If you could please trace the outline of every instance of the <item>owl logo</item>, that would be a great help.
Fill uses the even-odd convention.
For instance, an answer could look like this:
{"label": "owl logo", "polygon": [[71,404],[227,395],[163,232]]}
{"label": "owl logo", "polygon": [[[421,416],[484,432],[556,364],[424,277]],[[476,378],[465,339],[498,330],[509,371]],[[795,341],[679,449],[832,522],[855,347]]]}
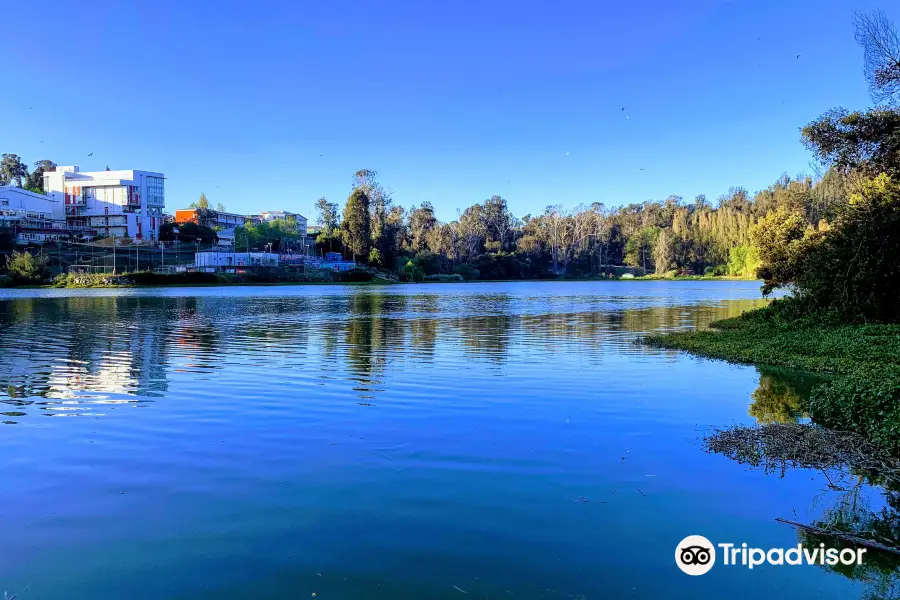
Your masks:
{"label": "owl logo", "polygon": [[687,565],[704,565],[708,563],[711,557],[710,550],[712,549],[700,546],[681,547],[681,562]]}
{"label": "owl logo", "polygon": [[691,535],[680,542],[677,546],[675,552],[675,560],[678,567],[685,573],[693,576],[706,574],[715,564],[715,548],[713,543],[703,536],[695,535]]}

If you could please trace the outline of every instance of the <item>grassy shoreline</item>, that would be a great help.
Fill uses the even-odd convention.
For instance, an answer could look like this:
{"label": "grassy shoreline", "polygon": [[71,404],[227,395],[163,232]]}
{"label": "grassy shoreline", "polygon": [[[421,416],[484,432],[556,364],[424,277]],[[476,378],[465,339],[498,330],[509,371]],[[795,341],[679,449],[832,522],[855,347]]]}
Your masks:
{"label": "grassy shoreline", "polygon": [[824,319],[786,319],[784,308],[790,304],[790,300],[778,300],[768,307],[747,312],[740,316],[713,323],[706,329],[649,335],[642,342],[657,348],[685,351],[698,356],[743,364],[766,365],[833,375],[829,379],[813,388],[805,408],[815,423],[829,428],[861,434],[892,453],[900,456],[900,325],[846,325],[830,324]]}

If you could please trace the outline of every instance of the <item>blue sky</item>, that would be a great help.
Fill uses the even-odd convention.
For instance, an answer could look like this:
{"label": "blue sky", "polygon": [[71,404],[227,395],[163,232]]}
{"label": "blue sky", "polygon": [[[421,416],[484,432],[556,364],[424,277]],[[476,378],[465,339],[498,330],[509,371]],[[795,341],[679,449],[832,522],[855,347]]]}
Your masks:
{"label": "blue sky", "polygon": [[431,200],[442,219],[494,194],[503,195],[516,215],[541,212],[546,205],[603,202],[609,205],[706,193],[712,200],[736,184],[756,192],[784,173],[811,172],[810,156],[799,142],[799,127],[833,106],[866,107],[870,102],[861,72],[862,54],[854,42],[851,19],[854,8],[882,8],[898,23],[900,11],[889,3],[816,0],[790,1],[476,1],[442,2],[337,0],[306,2],[207,3],[175,1],[79,3],[48,0],[37,10],[22,1],[5,6],[0,49],[5,60],[0,151],[17,153],[29,163],[45,158],[89,170],[131,168],[165,172],[168,211],[186,206],[202,193],[238,213],[281,208],[314,217],[313,204],[320,195],[344,203],[354,170],[370,167],[403,206]]}

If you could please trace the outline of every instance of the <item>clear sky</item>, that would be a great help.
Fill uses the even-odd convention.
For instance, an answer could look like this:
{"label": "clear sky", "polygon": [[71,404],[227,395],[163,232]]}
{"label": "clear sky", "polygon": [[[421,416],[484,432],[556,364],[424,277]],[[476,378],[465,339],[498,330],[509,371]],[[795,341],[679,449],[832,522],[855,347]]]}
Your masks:
{"label": "clear sky", "polygon": [[810,156],[799,142],[799,127],[833,106],[861,108],[871,105],[861,72],[862,54],[854,42],[851,19],[854,8],[882,8],[900,25],[900,7],[892,2],[857,3],[853,0],[661,1],[461,0],[457,2],[344,0],[277,2],[188,1],[64,2],[45,0],[38,9],[26,1],[4,4],[0,56],[5,56],[0,101],[0,152],[15,152],[30,164],[44,158],[90,170],[130,168],[165,172],[167,211],[186,206],[202,193],[237,213],[281,208],[314,217],[313,204],[320,195],[343,204],[355,169],[373,168],[403,206],[430,200],[443,220],[496,193],[505,197],[516,216],[539,212],[547,205],[600,202],[613,205],[705,193],[711,200],[738,184],[753,192],[770,184],[782,173],[811,172]]}

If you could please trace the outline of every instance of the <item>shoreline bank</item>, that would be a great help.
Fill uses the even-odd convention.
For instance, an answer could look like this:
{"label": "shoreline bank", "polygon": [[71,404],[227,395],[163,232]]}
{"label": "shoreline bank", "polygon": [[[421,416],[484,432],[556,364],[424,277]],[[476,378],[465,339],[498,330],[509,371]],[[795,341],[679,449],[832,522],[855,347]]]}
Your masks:
{"label": "shoreline bank", "polygon": [[827,380],[813,388],[804,408],[815,424],[832,429],[860,434],[895,455],[900,455],[900,325],[892,324],[830,324],[822,320],[782,320],[774,303],[768,307],[753,310],[736,317],[715,322],[705,329],[654,334],[642,338],[642,343],[652,347],[687,352],[695,356],[743,364],[780,367],[830,375]]}

